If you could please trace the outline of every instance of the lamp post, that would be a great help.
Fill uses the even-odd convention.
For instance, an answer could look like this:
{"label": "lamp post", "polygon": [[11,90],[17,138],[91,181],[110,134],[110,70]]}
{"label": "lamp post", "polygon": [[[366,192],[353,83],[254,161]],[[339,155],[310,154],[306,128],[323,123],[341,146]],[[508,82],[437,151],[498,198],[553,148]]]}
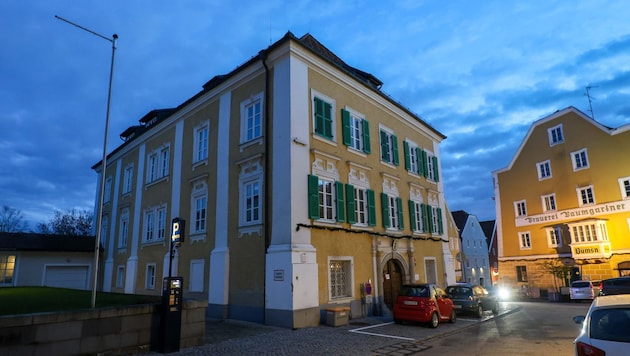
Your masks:
{"label": "lamp post", "polygon": [[94,308],[96,303],[96,296],[100,248],[102,218],[105,188],[106,178],[107,154],[108,132],[110,113],[114,64],[115,54],[118,36],[117,34],[113,34],[111,39],[84,27],[63,18],[59,16],[55,15],[56,18],[90,33],[112,43],[112,50],[110,70],[105,126],[101,171],[101,180],[96,226],[96,234],[94,252],[94,268],[91,304],[91,307]]}

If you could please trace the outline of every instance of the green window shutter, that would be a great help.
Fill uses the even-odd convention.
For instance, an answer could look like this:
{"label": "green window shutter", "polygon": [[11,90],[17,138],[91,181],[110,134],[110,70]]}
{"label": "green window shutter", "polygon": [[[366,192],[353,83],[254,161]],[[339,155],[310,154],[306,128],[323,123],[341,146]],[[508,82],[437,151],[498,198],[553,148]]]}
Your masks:
{"label": "green window shutter", "polygon": [[423,155],[424,151],[420,148],[418,147],[416,152],[417,168],[418,172],[417,173],[421,176],[425,176],[425,174],[426,170],[424,169],[423,162]]}
{"label": "green window shutter", "polygon": [[399,197],[396,198],[397,209],[398,215],[399,229],[402,230],[404,229],[404,223],[403,204],[402,199]]}
{"label": "green window shutter", "polygon": [[387,194],[383,193],[381,193],[381,209],[383,222],[383,226],[386,228],[390,228],[391,227],[389,214],[389,198]]}
{"label": "green window shutter", "polygon": [[367,191],[368,217],[368,225],[371,226],[376,226],[376,214],[375,197],[375,193],[373,190],[369,189]]}
{"label": "green window shutter", "polygon": [[438,158],[435,156],[433,156],[433,161],[434,177],[434,181],[437,182],[439,181],[438,162]]}
{"label": "green window shutter", "polygon": [[439,231],[438,231],[441,236],[444,233],[442,217],[442,213],[441,208],[439,208],[437,209],[438,219],[438,227]]}
{"label": "green window shutter", "polygon": [[319,180],[317,176],[313,175],[308,175],[308,210],[310,219],[320,219],[319,204]]}
{"label": "green window shutter", "polygon": [[394,135],[392,135],[393,151],[393,163],[396,167],[397,166],[399,165],[398,148],[397,137]]}
{"label": "green window shutter", "polygon": [[362,121],[363,131],[363,151],[368,154],[371,153],[370,138],[369,124],[367,120],[363,119]]}
{"label": "green window shutter", "polygon": [[341,110],[342,114],[342,140],[344,145],[349,146],[351,145],[351,135],[350,118],[350,114],[347,110],[343,109]]}
{"label": "green window shutter", "polygon": [[423,175],[426,179],[427,176],[428,170],[428,159],[426,151],[423,150],[422,153],[422,163]]}
{"label": "green window shutter", "polygon": [[[408,142],[405,140],[404,142],[403,140],[404,152],[405,168],[408,172],[411,168],[410,155],[410,149]],[[413,148],[411,148],[411,149],[415,149]]]}
{"label": "green window shutter", "polygon": [[427,205],[427,210],[428,228],[428,232],[432,233],[436,232],[433,229],[433,210],[431,206]]}
{"label": "green window shutter", "polygon": [[332,107],[330,103],[324,102],[324,111],[323,115],[324,119],[324,128],[325,130],[324,135],[328,138],[332,139],[333,138],[332,131]]}
{"label": "green window shutter", "polygon": [[410,228],[413,232],[416,228],[417,224],[416,225],[415,214],[415,202],[411,200],[408,200],[409,211],[410,217]]}
{"label": "green window shutter", "polygon": [[389,150],[388,139],[388,135],[385,131],[381,130],[380,133],[381,156],[382,161],[387,162],[389,161],[389,156],[388,154]]}
{"label": "green window shutter", "polygon": [[314,125],[314,132],[323,135],[323,124],[324,126],[323,117],[323,101],[315,96],[314,101],[314,118],[315,116]]}
{"label": "green window shutter", "polygon": [[355,189],[353,185],[348,184],[344,187],[346,187],[346,200],[347,222],[351,224],[357,223],[356,222],[356,214],[355,212],[356,208],[355,193]]}
{"label": "green window shutter", "polygon": [[429,232],[429,215],[428,211],[429,206],[425,204],[421,204],[422,211],[423,227],[423,232]]}
{"label": "green window shutter", "polygon": [[336,222],[345,222],[346,220],[345,191],[343,182],[336,181],[335,184],[336,206]]}

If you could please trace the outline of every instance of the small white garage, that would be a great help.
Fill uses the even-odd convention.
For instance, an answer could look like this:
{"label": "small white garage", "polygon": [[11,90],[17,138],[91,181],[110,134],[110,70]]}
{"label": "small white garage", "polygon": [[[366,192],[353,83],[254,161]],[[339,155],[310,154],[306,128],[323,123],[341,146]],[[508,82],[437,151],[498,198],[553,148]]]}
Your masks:
{"label": "small white garage", "polygon": [[45,266],[43,286],[78,289],[89,289],[88,281],[90,280],[89,275],[89,265],[77,266]]}

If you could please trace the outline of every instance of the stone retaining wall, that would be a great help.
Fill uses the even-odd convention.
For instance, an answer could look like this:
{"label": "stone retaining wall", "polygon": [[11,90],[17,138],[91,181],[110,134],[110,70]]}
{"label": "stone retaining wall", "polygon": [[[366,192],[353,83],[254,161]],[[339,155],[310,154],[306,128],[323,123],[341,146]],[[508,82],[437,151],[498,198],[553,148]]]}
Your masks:
{"label": "stone retaining wall", "polygon": [[[113,355],[159,351],[161,308],[160,304],[150,304],[120,307],[113,307],[76,311],[7,316],[0,317],[0,355],[88,355],[100,354]],[[183,301],[180,349],[204,344],[206,322],[205,317],[207,301]]]}

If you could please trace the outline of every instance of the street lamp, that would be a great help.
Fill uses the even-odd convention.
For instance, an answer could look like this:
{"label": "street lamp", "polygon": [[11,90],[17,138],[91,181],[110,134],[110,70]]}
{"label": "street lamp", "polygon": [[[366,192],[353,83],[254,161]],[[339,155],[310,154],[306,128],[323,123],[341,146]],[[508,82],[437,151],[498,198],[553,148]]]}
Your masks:
{"label": "street lamp", "polygon": [[110,71],[105,126],[102,160],[101,184],[100,189],[96,227],[96,233],[94,253],[94,266],[93,283],[91,303],[91,307],[94,308],[96,303],[96,296],[98,273],[100,247],[102,218],[106,176],[107,150],[108,136],[108,132],[110,113],[114,64],[115,54],[118,36],[117,34],[113,34],[111,39],[98,33],[65,19],[59,16],[55,15],[56,18],[72,25],[108,41],[112,43],[112,50]]}

